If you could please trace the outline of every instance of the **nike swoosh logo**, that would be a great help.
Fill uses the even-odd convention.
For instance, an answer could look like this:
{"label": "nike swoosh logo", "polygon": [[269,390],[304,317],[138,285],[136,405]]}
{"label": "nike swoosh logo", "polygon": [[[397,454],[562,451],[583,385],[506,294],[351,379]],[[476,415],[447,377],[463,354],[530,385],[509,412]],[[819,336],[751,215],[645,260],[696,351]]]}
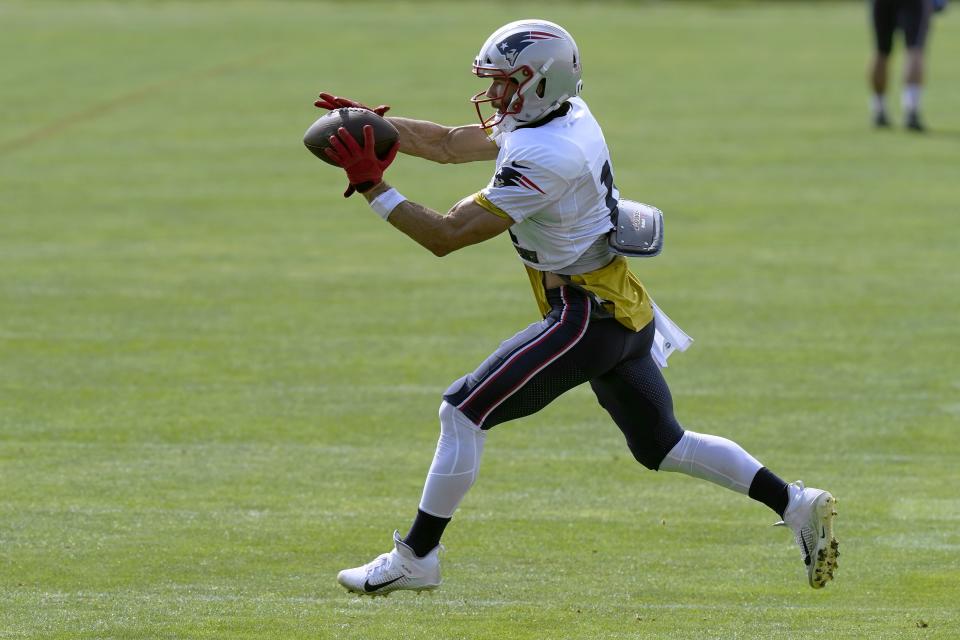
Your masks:
{"label": "nike swoosh logo", "polygon": [[805,540],[801,537],[800,539],[804,549],[805,558],[804,556],[805,564],[808,565],[811,563],[811,557],[807,546]]}
{"label": "nike swoosh logo", "polygon": [[826,538],[825,527],[822,527],[821,532],[821,539],[825,539]]}
{"label": "nike swoosh logo", "polygon": [[375,585],[372,585],[367,579],[364,585],[364,589],[366,593],[370,593],[375,592],[401,579],[403,575],[383,583]]}

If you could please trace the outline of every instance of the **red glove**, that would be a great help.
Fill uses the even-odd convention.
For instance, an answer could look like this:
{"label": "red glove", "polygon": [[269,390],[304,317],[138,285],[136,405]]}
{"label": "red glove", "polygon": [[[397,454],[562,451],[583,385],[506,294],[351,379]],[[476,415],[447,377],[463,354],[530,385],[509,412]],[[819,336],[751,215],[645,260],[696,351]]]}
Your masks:
{"label": "red glove", "polygon": [[320,100],[315,101],[315,106],[319,108],[324,108],[330,110],[334,110],[347,107],[358,108],[368,110],[382,116],[390,109],[390,105],[381,105],[374,108],[371,108],[359,102],[347,98],[335,96],[328,93],[323,92],[319,94]]}
{"label": "red glove", "polygon": [[323,151],[333,162],[345,169],[350,184],[344,194],[345,199],[357,191],[364,193],[381,182],[384,172],[394,160],[400,148],[399,141],[389,150],[385,159],[381,160],[376,156],[374,133],[372,125],[365,125],[363,129],[364,143],[362,148],[344,127],[339,128],[338,135],[329,137],[330,146]]}

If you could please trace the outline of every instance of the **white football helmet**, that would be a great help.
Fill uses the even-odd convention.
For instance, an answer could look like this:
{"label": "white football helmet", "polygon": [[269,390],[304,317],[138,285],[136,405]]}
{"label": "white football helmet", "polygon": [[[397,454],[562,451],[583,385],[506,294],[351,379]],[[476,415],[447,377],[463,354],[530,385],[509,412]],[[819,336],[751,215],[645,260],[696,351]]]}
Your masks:
{"label": "white football helmet", "polygon": [[498,29],[485,41],[473,63],[473,73],[481,78],[515,79],[518,87],[509,104],[503,105],[492,115],[485,118],[481,110],[481,104],[499,100],[502,96],[491,97],[482,91],[471,98],[483,127],[494,130],[494,134],[535,122],[561,106],[566,100],[579,94],[582,86],[580,57],[577,45],[569,33],[557,24],[544,20],[528,19],[509,23]]}

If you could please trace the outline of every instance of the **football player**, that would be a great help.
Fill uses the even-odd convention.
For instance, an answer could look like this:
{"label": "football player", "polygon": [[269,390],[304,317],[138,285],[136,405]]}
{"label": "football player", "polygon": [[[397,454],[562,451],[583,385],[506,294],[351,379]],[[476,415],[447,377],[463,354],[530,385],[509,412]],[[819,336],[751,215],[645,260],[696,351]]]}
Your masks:
{"label": "football player", "polygon": [[[390,120],[400,132],[399,142],[383,160],[374,155],[372,127],[366,127],[363,146],[342,129],[330,139],[329,157],[345,169],[349,183],[346,195],[359,190],[380,217],[438,256],[508,233],[522,263],[543,317],[507,340],[472,372],[451,383],[439,407],[440,437],[414,522],[405,538],[394,532],[393,549],[362,566],[341,571],[336,579],[349,591],[376,596],[401,589],[423,591],[441,585],[438,555],[442,533],[477,476],[487,433],[496,425],[535,413],[569,389],[587,382],[620,430],[636,460],[649,469],[678,472],[711,481],[767,504],[793,531],[806,565],[809,584],[817,589],[832,579],[838,553],[832,530],[835,500],[829,492],[783,481],[737,444],[724,438],[683,429],[674,416],[671,395],[660,370],[665,358],[663,333],[685,337],[656,307],[623,256],[612,254],[607,237],[619,212],[611,158],[600,126],[581,97],[581,56],[571,34],[556,24],[542,20],[522,20],[502,26],[487,39],[473,63],[473,72],[490,85],[472,98],[481,123],[455,127],[391,116]],[[406,198],[382,179],[397,151],[443,164],[495,159],[494,174],[487,186],[457,203],[445,216]],[[365,107],[355,101],[323,93],[316,104],[322,108]],[[371,110],[383,115],[389,107],[384,105]]]}

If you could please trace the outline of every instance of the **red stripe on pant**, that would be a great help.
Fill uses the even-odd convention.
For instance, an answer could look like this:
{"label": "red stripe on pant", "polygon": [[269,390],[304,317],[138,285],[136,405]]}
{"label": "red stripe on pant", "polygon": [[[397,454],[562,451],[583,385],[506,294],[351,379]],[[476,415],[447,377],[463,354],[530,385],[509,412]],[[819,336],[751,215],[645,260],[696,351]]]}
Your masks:
{"label": "red stripe on pant", "polygon": [[[563,310],[560,320],[535,340],[514,354],[486,377],[457,408],[473,419],[481,427],[488,416],[501,404],[524,386],[533,377],[567,352],[583,338],[589,325],[590,313],[590,303],[588,298],[583,298],[583,308],[577,318],[569,319],[570,309],[566,287],[561,287]],[[564,336],[569,332],[574,334],[569,337]]]}

